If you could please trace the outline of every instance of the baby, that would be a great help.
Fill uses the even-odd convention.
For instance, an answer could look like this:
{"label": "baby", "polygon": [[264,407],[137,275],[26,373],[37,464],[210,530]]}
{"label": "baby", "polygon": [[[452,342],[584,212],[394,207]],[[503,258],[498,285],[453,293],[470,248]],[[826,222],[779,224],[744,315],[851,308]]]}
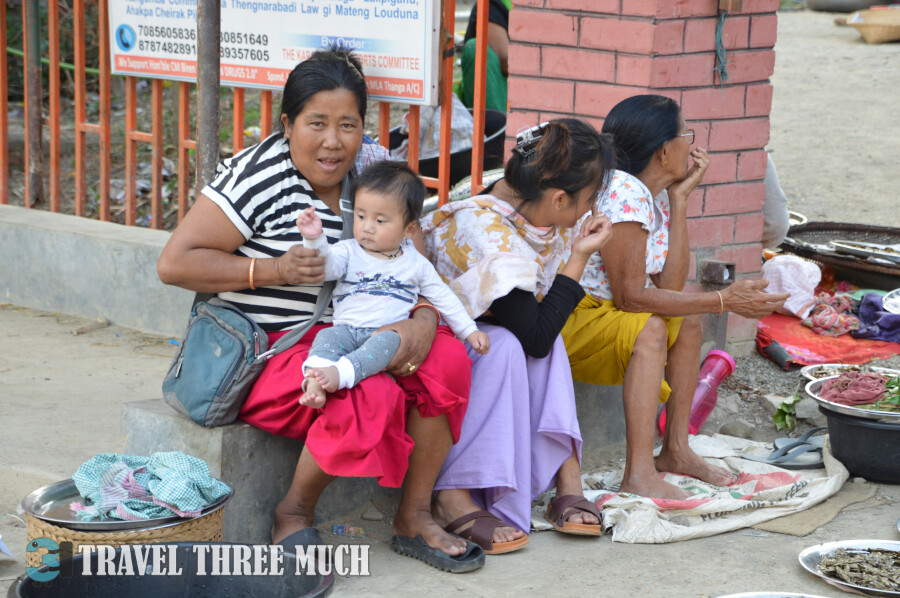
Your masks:
{"label": "baby", "polygon": [[305,378],[299,404],[321,409],[329,393],[354,386],[362,380],[385,370],[399,347],[401,337],[393,330],[374,334],[379,327],[408,318],[420,295],[431,301],[458,338],[467,341],[479,354],[487,354],[490,345],[488,334],[480,332],[457,297],[442,280],[428,260],[417,252],[409,240],[416,231],[426,192],[424,182],[404,164],[382,161],[368,168],[354,181],[350,194],[354,215],[353,238],[330,245],[323,234],[322,223],[312,206],[302,212],[297,221],[305,247],[316,249],[325,259],[325,280],[337,280],[333,300],[334,326],[319,331],[302,367]]}

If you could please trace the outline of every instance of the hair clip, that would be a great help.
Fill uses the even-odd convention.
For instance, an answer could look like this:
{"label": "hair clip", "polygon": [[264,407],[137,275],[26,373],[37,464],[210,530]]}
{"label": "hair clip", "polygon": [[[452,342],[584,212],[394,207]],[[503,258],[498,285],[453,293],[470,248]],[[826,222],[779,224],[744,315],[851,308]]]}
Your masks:
{"label": "hair clip", "polygon": [[548,121],[519,132],[517,135],[515,151],[523,157],[527,157],[533,153],[537,143],[543,136],[543,128],[549,125]]}

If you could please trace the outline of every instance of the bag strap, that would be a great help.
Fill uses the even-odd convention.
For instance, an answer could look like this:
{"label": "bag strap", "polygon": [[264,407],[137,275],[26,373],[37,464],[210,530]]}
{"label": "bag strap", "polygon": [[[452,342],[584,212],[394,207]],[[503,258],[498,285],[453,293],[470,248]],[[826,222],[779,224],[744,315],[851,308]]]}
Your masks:
{"label": "bag strap", "polygon": [[[258,356],[256,360],[263,360],[280,353],[296,344],[318,321],[331,301],[336,281],[326,281],[318,295],[313,315],[307,322],[293,329],[282,337],[267,351]],[[341,240],[352,238],[353,228],[353,213],[349,196],[350,178],[349,173],[342,182],[342,191],[340,201],[340,206],[343,223],[342,228]]]}

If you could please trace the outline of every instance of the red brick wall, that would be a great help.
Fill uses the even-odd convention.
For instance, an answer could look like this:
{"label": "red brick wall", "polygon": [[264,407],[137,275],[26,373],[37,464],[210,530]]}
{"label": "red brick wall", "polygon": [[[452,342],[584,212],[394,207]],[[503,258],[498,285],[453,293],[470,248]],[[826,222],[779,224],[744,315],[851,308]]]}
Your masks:
{"label": "red brick wall", "polygon": [[[507,127],[507,151],[518,130],[558,116],[580,117],[600,128],[607,111],[622,99],[638,93],[657,93],[678,100],[688,123],[697,133],[695,144],[709,148],[711,163],[704,182],[690,198],[689,223],[692,252],[690,288],[696,288],[697,263],[709,258],[734,262],[739,276],[758,276],[761,263],[762,208],[772,89],[769,78],[773,71],[778,0],[744,0],[741,12],[727,16],[722,36],[727,53],[728,80],[723,88],[715,69],[715,34],[718,18],[717,0],[518,0],[510,14],[509,91],[510,112]],[[729,344],[734,348],[749,346],[755,334],[755,322],[731,315],[728,325]]]}

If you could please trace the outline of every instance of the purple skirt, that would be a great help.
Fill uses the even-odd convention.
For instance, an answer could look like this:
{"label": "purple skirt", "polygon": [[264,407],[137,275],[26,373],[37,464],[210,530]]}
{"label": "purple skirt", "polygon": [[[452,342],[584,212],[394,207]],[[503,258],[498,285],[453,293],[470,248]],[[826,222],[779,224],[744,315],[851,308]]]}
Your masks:
{"label": "purple skirt", "polygon": [[532,500],[553,486],[559,468],[575,450],[580,463],[582,439],[577,419],[571,370],[562,337],[557,338],[550,354],[540,359],[526,356],[514,335],[503,327],[480,323],[478,327],[489,335],[491,344],[488,355],[479,355],[467,346],[472,362],[472,382],[468,409],[463,421],[459,440],[451,449],[436,483],[435,490],[469,489],[476,504],[527,533],[530,529]]}

